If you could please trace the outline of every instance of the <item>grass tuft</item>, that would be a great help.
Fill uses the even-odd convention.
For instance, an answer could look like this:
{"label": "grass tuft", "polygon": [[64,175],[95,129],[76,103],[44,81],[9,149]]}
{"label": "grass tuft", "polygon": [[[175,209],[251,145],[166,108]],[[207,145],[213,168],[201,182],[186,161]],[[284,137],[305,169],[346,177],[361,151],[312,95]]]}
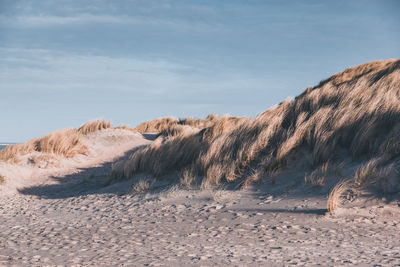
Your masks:
{"label": "grass tuft", "polygon": [[376,179],[379,175],[377,168],[377,162],[373,160],[364,165],[355,172],[354,179],[354,183],[356,187],[360,187],[365,185],[368,182],[370,182]]}
{"label": "grass tuft", "polygon": [[305,175],[304,179],[306,183],[310,184],[316,187],[323,187],[330,176],[331,177],[341,177],[344,165],[343,163],[336,163],[326,162],[314,170],[309,174]]}
{"label": "grass tuft", "polygon": [[85,135],[95,132],[105,129],[111,128],[111,122],[103,120],[97,120],[90,122],[86,123],[77,129],[77,133]]}
{"label": "grass tuft", "polygon": [[334,210],[338,208],[341,203],[341,199],[344,194],[344,193],[350,189],[350,185],[349,181],[346,181],[342,180],[334,186],[334,187],[329,194],[327,204],[327,208],[328,212],[332,213]]}
{"label": "grass tuft", "polygon": [[150,190],[150,184],[148,180],[141,179],[143,180],[140,180],[136,183],[134,184],[133,188],[132,188],[134,192],[139,193],[144,193]]}

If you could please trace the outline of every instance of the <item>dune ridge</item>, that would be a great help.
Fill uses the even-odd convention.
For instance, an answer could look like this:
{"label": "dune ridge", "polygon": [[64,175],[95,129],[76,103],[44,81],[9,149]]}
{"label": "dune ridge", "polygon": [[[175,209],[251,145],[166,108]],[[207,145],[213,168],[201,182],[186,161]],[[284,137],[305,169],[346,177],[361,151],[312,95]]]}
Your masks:
{"label": "dune ridge", "polygon": [[87,147],[82,143],[81,138],[82,135],[86,135],[101,130],[111,128],[111,123],[104,120],[96,120],[86,123],[77,129],[65,129],[59,130],[41,138],[36,138],[31,140],[24,144],[9,145],[0,151],[0,161],[11,163],[16,163],[20,162],[20,157],[33,152],[40,152],[48,154],[54,154],[63,156],[67,158],[71,158],[78,154],[87,154]]}
{"label": "dune ridge", "polygon": [[180,119],[172,117],[158,118],[148,121],[142,123],[137,126],[135,130],[140,133],[157,133],[162,136],[168,137],[175,136],[181,134],[186,134],[189,132],[194,132],[194,131],[212,127],[217,123],[226,119],[230,121],[237,122],[247,119],[244,117],[234,117],[226,115],[218,116],[214,114],[209,114],[205,119],[185,118],[180,118]]}
{"label": "dune ridge", "polygon": [[[334,75],[312,88],[308,88],[300,95],[293,100],[283,102],[276,107],[271,108],[252,119],[232,120],[226,117],[216,119],[212,125],[194,132],[185,132],[157,139],[153,144],[136,152],[126,161],[116,163],[112,174],[114,180],[125,179],[142,172],[150,173],[158,178],[174,174],[181,184],[188,186],[198,185],[203,188],[238,181],[244,187],[254,182],[270,178],[281,171],[290,168],[297,168],[309,173],[316,170],[325,164],[329,166],[347,165],[358,162],[375,166],[363,171],[364,165],[351,177],[352,183],[345,183],[353,189],[376,184],[382,191],[394,191],[398,189],[399,176],[398,172],[400,151],[400,67],[400,60],[386,60],[363,64]],[[365,172],[362,179],[356,179],[359,172]]]}

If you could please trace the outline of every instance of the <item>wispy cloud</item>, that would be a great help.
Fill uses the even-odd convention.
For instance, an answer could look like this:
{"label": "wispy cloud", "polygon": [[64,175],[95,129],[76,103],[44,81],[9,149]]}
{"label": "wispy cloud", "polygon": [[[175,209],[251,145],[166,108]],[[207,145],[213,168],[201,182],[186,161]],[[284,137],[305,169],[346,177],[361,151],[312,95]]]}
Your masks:
{"label": "wispy cloud", "polygon": [[161,90],[170,83],[173,83],[180,79],[179,73],[184,71],[185,67],[176,63],[159,60],[147,60],[131,58],[114,58],[106,56],[92,55],[82,55],[39,49],[20,49],[0,48],[0,68],[1,72],[0,77],[3,82],[1,86],[1,91],[8,90],[30,91],[34,90],[47,91],[68,90],[78,90],[82,89],[89,90],[128,90],[140,92],[144,89],[150,89],[146,92],[156,92]]}
{"label": "wispy cloud", "polygon": [[134,19],[129,18],[125,18],[113,16],[109,16],[105,15],[99,16],[88,14],[81,14],[83,15],[65,17],[59,16],[44,15],[40,16],[31,16],[27,15],[23,16],[0,16],[0,22],[4,25],[12,26],[17,27],[43,27],[65,25],[77,24],[94,23],[111,23],[128,24],[135,23]]}
{"label": "wispy cloud", "polygon": [[49,92],[72,90],[79,92],[80,90],[93,91],[115,91],[136,93],[140,95],[167,97],[189,97],[194,95],[213,94],[222,96],[227,93],[242,92],[246,94],[265,87],[267,83],[266,78],[255,77],[248,73],[238,73],[225,72],[221,69],[212,69],[212,66],[196,66],[158,59],[144,59],[129,57],[113,57],[101,55],[83,55],[43,49],[21,49],[0,47],[0,79],[3,81],[0,86],[1,91],[9,91],[30,92],[34,91]]}
{"label": "wispy cloud", "polygon": [[202,21],[191,21],[189,22],[183,19],[173,18],[154,18],[143,16],[137,16],[111,15],[77,14],[79,15],[67,16],[41,15],[30,15],[10,16],[0,15],[0,27],[15,28],[41,28],[63,26],[77,26],[97,24],[103,24],[121,26],[140,26],[155,27],[168,28],[182,30],[213,31],[221,30],[222,25],[217,23],[209,23]]}

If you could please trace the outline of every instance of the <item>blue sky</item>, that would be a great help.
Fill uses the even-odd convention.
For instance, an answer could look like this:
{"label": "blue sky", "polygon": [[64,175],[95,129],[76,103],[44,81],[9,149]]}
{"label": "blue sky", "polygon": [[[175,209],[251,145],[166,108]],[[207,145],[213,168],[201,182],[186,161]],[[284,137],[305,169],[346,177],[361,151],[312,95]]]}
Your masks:
{"label": "blue sky", "polygon": [[0,141],[23,142],[61,128],[76,127],[90,119],[103,118],[110,119],[114,125],[127,124],[134,126],[143,121],[162,116],[191,117],[204,117],[209,113],[254,116],[287,98],[296,96],[306,88],[348,67],[376,59],[400,58],[400,1],[367,1],[217,1],[110,1],[106,0],[80,1],[32,1],[0,0],[0,122],[2,126]]}

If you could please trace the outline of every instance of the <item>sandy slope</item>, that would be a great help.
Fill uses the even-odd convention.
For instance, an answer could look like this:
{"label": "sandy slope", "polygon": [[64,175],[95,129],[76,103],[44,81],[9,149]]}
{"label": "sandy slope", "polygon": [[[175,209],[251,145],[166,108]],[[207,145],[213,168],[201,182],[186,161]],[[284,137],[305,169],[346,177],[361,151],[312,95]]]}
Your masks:
{"label": "sandy slope", "polygon": [[[77,265],[113,266],[117,265],[138,266],[185,266],[189,265],[202,266],[228,265],[247,266],[276,266],[296,264],[332,266],[355,265],[365,266],[377,264],[391,266],[400,265],[400,244],[399,240],[400,216],[398,196],[384,200],[375,199],[354,201],[350,206],[338,210],[337,215],[325,215],[326,200],[325,193],[307,189],[295,181],[289,188],[283,178],[275,184],[242,191],[219,190],[215,191],[199,191],[181,190],[175,187],[162,187],[151,193],[139,194],[132,192],[132,182],[128,181],[108,186],[103,186],[110,172],[112,159],[124,156],[126,152],[151,142],[141,136],[125,131],[107,130],[93,134],[85,141],[90,149],[90,156],[60,161],[57,168],[34,168],[28,164],[19,167],[6,165],[0,166],[0,171],[15,180],[2,187],[0,202],[0,265],[36,266]],[[15,188],[21,188],[17,194]]]}
{"label": "sandy slope", "polygon": [[114,160],[124,156],[126,153],[130,154],[135,149],[139,147],[150,143],[151,141],[145,138],[140,134],[134,133],[130,131],[114,129],[108,129],[102,131],[96,132],[86,136],[82,136],[83,141],[89,150],[88,156],[83,155],[79,155],[71,159],[66,159],[60,156],[54,155],[55,159],[48,162],[44,162],[36,166],[32,164],[30,158],[39,153],[35,152],[24,156],[21,164],[16,165],[0,162],[0,174],[6,177],[7,181],[6,184],[0,187],[0,194],[2,195],[15,193],[18,188],[42,185],[72,183],[76,180],[81,181],[82,176],[105,175],[109,175],[109,166]]}

